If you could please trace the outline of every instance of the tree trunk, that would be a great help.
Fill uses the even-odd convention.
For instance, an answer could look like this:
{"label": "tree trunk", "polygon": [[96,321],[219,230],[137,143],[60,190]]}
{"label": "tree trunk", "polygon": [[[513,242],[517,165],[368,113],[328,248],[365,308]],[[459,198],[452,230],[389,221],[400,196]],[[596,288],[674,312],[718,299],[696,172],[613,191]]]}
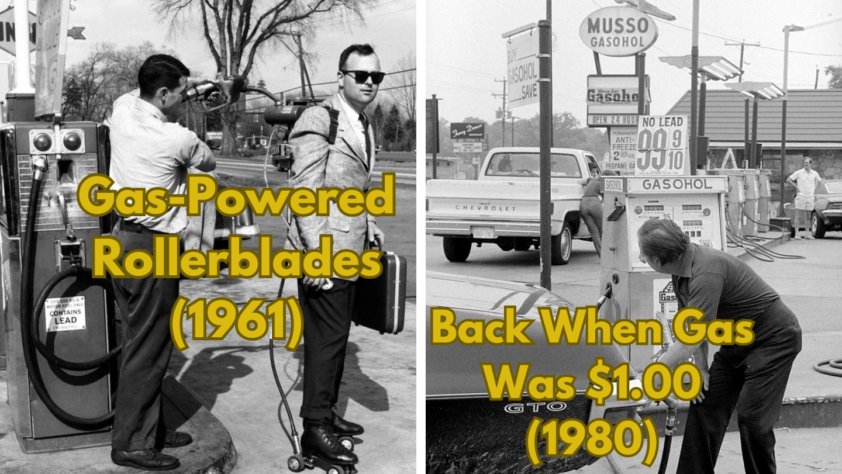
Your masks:
{"label": "tree trunk", "polygon": [[236,107],[240,104],[233,104],[226,110],[221,110],[222,131],[223,133],[221,153],[224,155],[237,155],[238,151],[237,136],[237,123],[236,118],[237,114]]}

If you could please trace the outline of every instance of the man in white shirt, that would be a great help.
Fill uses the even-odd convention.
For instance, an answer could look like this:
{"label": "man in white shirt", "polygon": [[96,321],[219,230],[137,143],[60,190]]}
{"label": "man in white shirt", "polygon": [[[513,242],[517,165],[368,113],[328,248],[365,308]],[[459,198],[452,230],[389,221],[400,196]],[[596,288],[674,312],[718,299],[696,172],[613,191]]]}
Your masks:
{"label": "man in white shirt", "polygon": [[806,239],[813,239],[809,227],[809,221],[810,215],[814,209],[815,195],[815,190],[821,181],[818,172],[812,170],[812,158],[806,156],[803,162],[803,168],[795,172],[787,178],[787,183],[797,188],[797,193],[795,197],[795,204],[796,212],[794,225],[795,231],[795,239],[800,239],[800,231],[799,222],[803,216]]}
{"label": "man in white shirt", "polygon": [[[160,452],[159,447],[176,447],[189,444],[193,439],[186,433],[165,430],[161,414],[161,387],[173,348],[169,325],[170,312],[179,294],[179,278],[155,278],[151,275],[141,279],[125,278],[112,280],[117,304],[123,316],[122,339],[123,347],[113,426],[111,459],[115,464],[149,470],[167,470],[179,466],[178,459]],[[211,151],[194,133],[167,119],[176,116],[182,101],[182,93],[188,85],[189,70],[178,60],[168,55],[153,55],[146,60],[138,72],[139,94],[129,92],[115,101],[111,118],[111,167],[109,173],[114,182],[113,191],[123,188],[164,188],[171,194],[185,194],[187,169],[192,167],[206,172],[215,169],[216,163]],[[123,255],[138,248],[152,253],[154,234],[180,234],[187,226],[186,208],[172,206],[163,216],[144,216],[119,217],[111,234],[122,242]]]}

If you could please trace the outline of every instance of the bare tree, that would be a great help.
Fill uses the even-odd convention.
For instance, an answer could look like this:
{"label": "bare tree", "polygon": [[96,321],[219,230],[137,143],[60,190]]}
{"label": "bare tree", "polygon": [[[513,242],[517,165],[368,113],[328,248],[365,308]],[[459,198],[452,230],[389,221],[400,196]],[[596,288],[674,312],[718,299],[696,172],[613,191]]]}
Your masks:
{"label": "bare tree", "polygon": [[409,137],[410,150],[414,148],[415,136],[416,110],[416,57],[414,49],[400,58],[397,62],[397,73],[390,74],[391,79],[388,84],[390,94],[394,99],[404,121],[403,129]]}
{"label": "bare tree", "polygon": [[[261,52],[283,46],[297,52],[298,46],[293,47],[293,40],[302,41],[302,37],[313,37],[319,21],[334,19],[344,21],[350,16],[362,19],[361,13],[364,8],[375,5],[378,0],[311,0],[306,2],[293,0],[277,0],[270,2],[257,2],[253,0],[155,0],[153,3],[160,18],[165,21],[170,21],[171,34],[177,33],[186,25],[194,25],[188,21],[190,13],[199,12],[205,41],[216,64],[218,73],[248,76]],[[223,124],[223,153],[236,153],[236,123],[240,114],[237,106],[231,106],[227,112],[222,114]]]}
{"label": "bare tree", "polygon": [[77,118],[81,120],[103,121],[109,117],[113,102],[121,95],[138,87],[137,80],[137,73],[144,60],[152,54],[169,52],[163,48],[156,47],[148,42],[138,45],[130,46],[118,50],[115,45],[108,43],[98,43],[86,59],[69,67],[64,77],[63,91],[64,96],[62,116]]}

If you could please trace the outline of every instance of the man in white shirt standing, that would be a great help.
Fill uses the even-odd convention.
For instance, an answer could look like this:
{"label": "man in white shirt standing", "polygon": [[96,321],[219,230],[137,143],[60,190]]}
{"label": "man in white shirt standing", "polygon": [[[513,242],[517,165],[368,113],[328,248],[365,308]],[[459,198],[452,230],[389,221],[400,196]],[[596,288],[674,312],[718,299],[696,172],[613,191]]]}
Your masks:
{"label": "man in white shirt standing", "polygon": [[[190,434],[165,430],[161,414],[161,388],[173,348],[169,325],[170,312],[179,294],[179,278],[155,278],[151,275],[145,278],[128,278],[112,279],[116,301],[123,315],[122,336],[123,347],[113,426],[111,459],[115,464],[148,470],[167,470],[179,466],[178,458],[159,452],[160,447],[176,447],[188,444],[192,441]],[[123,188],[164,188],[171,194],[186,194],[187,168],[194,168],[207,172],[214,170],[217,165],[211,150],[191,131],[167,119],[176,116],[182,101],[182,93],[189,85],[189,70],[176,58],[163,54],[150,56],[138,71],[139,94],[127,93],[115,101],[111,118],[111,147],[112,159],[109,175],[114,180],[113,191]],[[171,207],[164,215],[155,217],[146,215],[119,218],[111,234],[122,242],[124,255],[132,250],[141,249],[152,253],[154,234],[179,234],[187,227],[188,221],[185,207]]]}
{"label": "man in white shirt standing", "polygon": [[797,188],[797,193],[795,197],[795,204],[796,212],[794,225],[795,231],[795,239],[800,239],[799,226],[799,222],[803,216],[806,239],[813,239],[809,227],[809,221],[810,215],[814,209],[815,195],[815,190],[821,181],[818,172],[812,170],[812,158],[806,156],[803,162],[803,169],[798,170],[788,177],[787,183]]}

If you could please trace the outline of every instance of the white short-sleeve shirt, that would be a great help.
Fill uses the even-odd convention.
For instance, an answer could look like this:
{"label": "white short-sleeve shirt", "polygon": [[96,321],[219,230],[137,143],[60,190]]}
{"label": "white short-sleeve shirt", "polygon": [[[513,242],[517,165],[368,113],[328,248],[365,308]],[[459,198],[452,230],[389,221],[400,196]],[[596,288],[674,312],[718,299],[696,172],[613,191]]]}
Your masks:
{"label": "white short-sleeve shirt", "polygon": [[[193,132],[176,123],[170,123],[158,108],[138,97],[136,91],[125,94],[115,101],[110,121],[111,161],[109,175],[115,182],[111,189],[116,191],[122,188],[164,188],[171,194],[186,194],[187,168],[198,166],[213,157],[212,152]],[[156,231],[173,234],[178,233],[187,226],[186,207],[171,207],[162,217],[135,216],[125,219]]]}
{"label": "white short-sleeve shirt", "polygon": [[804,169],[802,168],[790,175],[790,179],[796,183],[797,187],[797,194],[803,196],[810,197],[814,196],[815,190],[821,180],[819,174],[814,170],[810,170],[809,173]]}

